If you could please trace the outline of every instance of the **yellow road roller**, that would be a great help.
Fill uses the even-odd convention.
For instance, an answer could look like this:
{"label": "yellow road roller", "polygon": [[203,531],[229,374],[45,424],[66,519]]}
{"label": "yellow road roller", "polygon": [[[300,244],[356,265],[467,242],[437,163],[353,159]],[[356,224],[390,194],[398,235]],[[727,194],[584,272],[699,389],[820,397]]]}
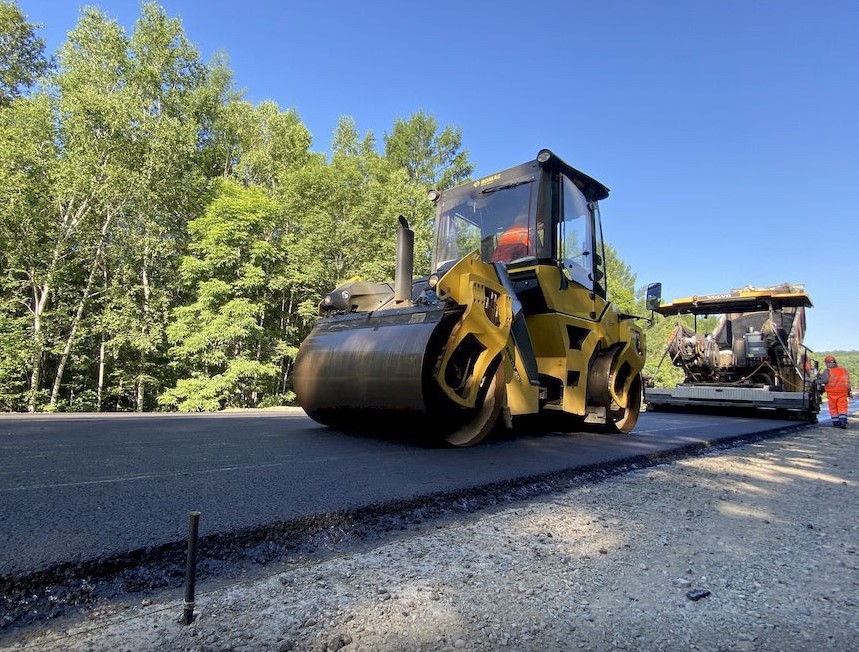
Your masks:
{"label": "yellow road roller", "polygon": [[598,202],[608,196],[607,188],[544,148],[532,161],[444,191],[428,193],[436,209],[431,276],[413,279],[414,235],[406,219],[400,216],[394,281],[378,283],[355,279],[336,288],[320,301],[320,318],[300,347],[293,376],[298,403],[318,423],[345,430],[395,428],[407,432],[424,432],[452,446],[474,445],[496,428],[515,428],[518,423],[544,419],[555,428],[571,430],[586,422],[607,432],[628,433],[635,427],[641,405],[645,339],[633,316],[621,313],[607,299],[605,258]]}

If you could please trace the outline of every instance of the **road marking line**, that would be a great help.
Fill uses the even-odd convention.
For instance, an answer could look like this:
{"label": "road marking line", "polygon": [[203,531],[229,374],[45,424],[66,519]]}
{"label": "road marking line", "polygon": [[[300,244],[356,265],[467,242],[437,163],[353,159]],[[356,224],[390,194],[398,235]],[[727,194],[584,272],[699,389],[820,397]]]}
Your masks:
{"label": "road marking line", "polygon": [[269,468],[281,466],[288,462],[279,462],[266,464],[223,467],[190,471],[183,471],[168,473],[140,474],[84,481],[48,484],[27,485],[0,489],[0,493],[4,493],[30,490],[64,488],[93,485],[127,482],[160,478],[165,478],[217,473],[244,470],[248,469]]}

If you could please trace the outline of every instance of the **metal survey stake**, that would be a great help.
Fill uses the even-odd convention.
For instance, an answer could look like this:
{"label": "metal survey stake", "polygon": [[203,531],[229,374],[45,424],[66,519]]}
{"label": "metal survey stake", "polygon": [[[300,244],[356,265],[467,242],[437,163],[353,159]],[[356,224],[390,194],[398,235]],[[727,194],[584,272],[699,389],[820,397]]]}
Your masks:
{"label": "metal survey stake", "polygon": [[200,512],[193,511],[189,513],[189,522],[187,556],[185,587],[184,596],[183,624],[188,625],[192,623],[194,619],[195,577],[197,550],[197,544]]}

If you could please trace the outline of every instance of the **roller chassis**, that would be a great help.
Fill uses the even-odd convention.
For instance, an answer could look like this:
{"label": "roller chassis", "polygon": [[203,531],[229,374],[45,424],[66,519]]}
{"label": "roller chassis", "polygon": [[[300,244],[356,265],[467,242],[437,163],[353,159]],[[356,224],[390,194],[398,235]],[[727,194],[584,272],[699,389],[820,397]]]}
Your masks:
{"label": "roller chassis", "polygon": [[[439,440],[457,446],[477,444],[494,428],[515,426],[518,417],[562,415],[564,427],[591,422],[610,432],[630,432],[640,411],[641,377],[645,353],[643,332],[626,316],[620,315],[604,296],[604,264],[597,202],[609,191],[548,152],[546,157],[438,195],[434,275],[414,280],[408,264],[410,232],[402,217],[399,231],[397,275],[393,283],[351,282],[337,288],[323,299],[320,319],[299,350],[294,379],[299,402],[314,420],[343,429],[392,428],[434,434]],[[511,196],[526,200],[534,245],[525,255],[512,260],[498,260],[493,251],[500,251],[498,232],[513,221],[506,202]],[[591,268],[585,277],[563,253],[561,183],[578,203],[577,227],[591,239],[584,244]],[[461,231],[479,227],[482,237],[478,248],[462,253],[470,241]],[[483,208],[494,201],[494,212]]]}

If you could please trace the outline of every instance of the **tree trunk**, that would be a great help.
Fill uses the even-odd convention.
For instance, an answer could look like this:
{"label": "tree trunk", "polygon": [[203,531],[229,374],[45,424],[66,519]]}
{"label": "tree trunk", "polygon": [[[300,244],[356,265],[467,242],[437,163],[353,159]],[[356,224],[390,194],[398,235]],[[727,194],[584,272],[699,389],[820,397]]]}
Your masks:
{"label": "tree trunk", "polygon": [[55,246],[50,266],[46,273],[45,281],[40,285],[33,285],[33,350],[31,360],[32,368],[28,401],[28,412],[35,412],[37,395],[40,389],[42,372],[42,359],[44,351],[44,338],[42,330],[42,317],[47,306],[52,286],[53,276],[59,260],[60,252],[60,243],[58,242]]}
{"label": "tree trunk", "polygon": [[[101,413],[103,402],[104,379],[106,367],[106,333],[102,327],[98,359],[97,399],[97,411]],[[108,283],[109,283],[107,266],[103,266],[102,270],[103,274],[103,289],[105,293],[108,291]]]}
{"label": "tree trunk", "polygon": [[[151,299],[151,289],[148,276],[149,246],[147,242],[144,246],[142,261],[142,271],[141,278],[143,293],[143,302],[142,307],[143,321],[141,330],[145,344],[149,334],[150,305]],[[135,409],[138,412],[143,412],[145,396],[145,375],[147,358],[145,345],[141,347],[139,363],[140,366],[137,381],[137,385]]]}
{"label": "tree trunk", "polygon": [[[285,292],[283,295],[281,305],[281,317],[280,322],[281,332],[285,340],[287,337],[287,331],[292,320],[292,313],[294,304],[295,286],[290,286],[289,301],[287,308]],[[288,358],[284,355],[280,361],[282,373],[278,381],[278,394],[285,394],[287,390],[287,382],[290,366]]]}
{"label": "tree trunk", "polygon": [[105,369],[105,358],[106,346],[104,334],[103,332],[102,335],[99,351],[98,378],[97,385],[97,411],[101,413],[102,409],[103,392]]}
{"label": "tree trunk", "polygon": [[[144,401],[145,397],[145,385],[143,375],[138,375],[135,402],[135,412],[143,412]],[[145,358],[145,356],[141,355],[141,358]]]}
{"label": "tree trunk", "polygon": [[[264,303],[260,313],[257,324],[260,330],[261,334],[264,333],[265,310]],[[263,340],[262,334],[257,341],[256,354],[256,360],[259,362],[262,356]]]}
{"label": "tree trunk", "polygon": [[47,306],[50,294],[53,289],[53,281],[59,262],[63,245],[88,211],[89,201],[85,200],[74,210],[74,200],[71,200],[63,212],[57,239],[55,243],[50,264],[45,273],[45,280],[40,284],[36,282],[36,274],[34,270],[31,274],[33,285],[33,350],[31,358],[32,368],[28,401],[28,412],[35,412],[37,395],[40,388],[42,377],[42,359],[44,352],[44,337],[42,331],[42,317]]}
{"label": "tree trunk", "polygon": [[44,345],[42,331],[42,316],[46,307],[51,284],[47,282],[41,286],[33,288],[34,299],[33,318],[33,348],[31,360],[32,367],[28,400],[28,412],[33,413],[36,408],[36,399],[41,383],[42,359]]}
{"label": "tree trunk", "polygon": [[100,237],[91,264],[90,270],[84,291],[79,301],[73,322],[62,353],[60,359],[50,398],[50,405],[53,409],[56,406],[64,372],[78,330],[84,313],[86,303],[90,297],[103,252],[107,232],[112,221],[112,215],[107,215],[100,231]]}

